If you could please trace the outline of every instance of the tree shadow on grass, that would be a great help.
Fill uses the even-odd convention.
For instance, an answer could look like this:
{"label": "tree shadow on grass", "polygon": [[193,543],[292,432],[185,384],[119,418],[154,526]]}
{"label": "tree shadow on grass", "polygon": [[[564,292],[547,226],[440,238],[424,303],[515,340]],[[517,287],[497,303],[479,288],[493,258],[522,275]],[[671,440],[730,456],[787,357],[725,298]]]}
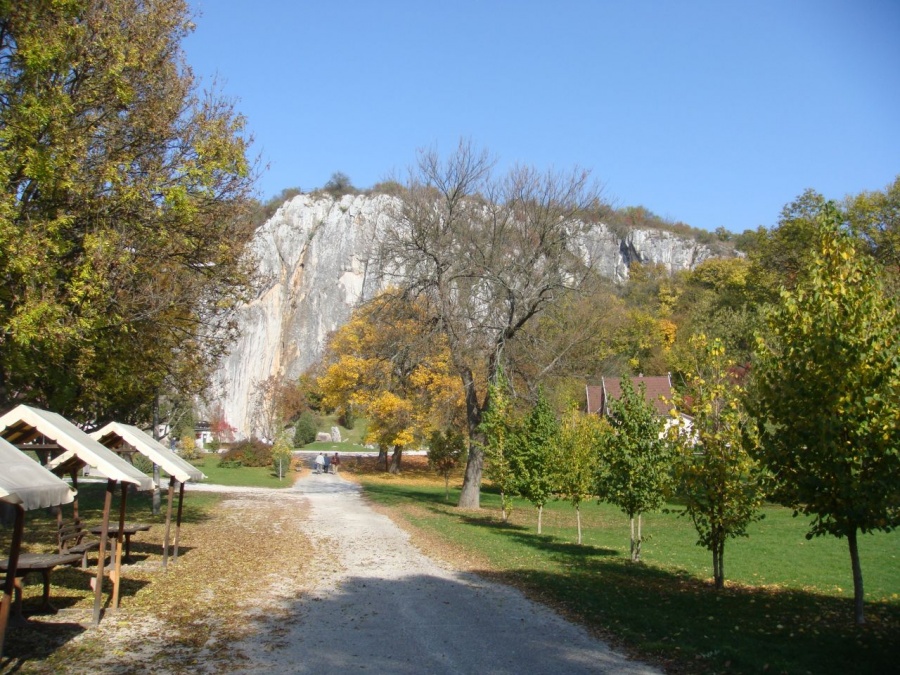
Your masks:
{"label": "tree shadow on grass", "polygon": [[590,557],[599,555],[606,556],[618,556],[619,552],[614,549],[605,548],[586,544],[579,544],[551,535],[537,535],[530,526],[514,524],[497,519],[493,514],[470,511],[460,511],[449,508],[440,508],[432,506],[429,510],[441,516],[453,518],[464,524],[495,531],[505,533],[520,543],[544,552],[572,556]]}
{"label": "tree shadow on grass", "polygon": [[717,592],[711,583],[677,570],[667,570],[618,558],[577,558],[564,567],[564,573],[533,569],[508,572],[502,576],[532,596],[550,602],[593,627],[612,634],[640,652],[668,663],[672,672],[809,672],[842,674],[848,672],[896,672],[895,655],[900,652],[900,606],[896,603],[867,603],[867,625],[859,627],[852,622],[852,600],[798,590],[733,586]]}
{"label": "tree shadow on grass", "polygon": [[431,504],[448,506],[443,491],[438,492],[433,489],[418,488],[405,484],[376,483],[372,482],[364,485],[364,492],[378,502],[387,505],[394,505],[402,503]]}
{"label": "tree shadow on grass", "polygon": [[86,630],[81,624],[72,622],[54,623],[37,621],[33,619],[20,626],[10,626],[7,632],[0,667],[0,673],[16,673],[33,663],[44,661],[63,645],[75,638]]}
{"label": "tree shadow on grass", "polygon": [[597,556],[610,557],[622,557],[618,550],[586,544],[579,544],[551,535],[538,535],[526,527],[517,527],[519,531],[511,532],[509,536],[524,545],[545,553],[552,554],[563,559],[583,559]]}

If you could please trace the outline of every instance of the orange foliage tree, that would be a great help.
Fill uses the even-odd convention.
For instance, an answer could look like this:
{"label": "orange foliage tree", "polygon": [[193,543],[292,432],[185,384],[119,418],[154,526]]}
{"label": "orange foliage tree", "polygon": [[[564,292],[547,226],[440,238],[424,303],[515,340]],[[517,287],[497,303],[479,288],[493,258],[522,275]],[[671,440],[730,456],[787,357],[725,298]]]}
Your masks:
{"label": "orange foliage tree", "polygon": [[422,309],[414,303],[406,302],[392,292],[387,292],[356,310],[348,323],[333,334],[326,349],[324,374],[318,380],[324,403],[329,408],[359,410],[368,420],[367,442],[377,443],[385,455],[388,449],[393,450],[390,472],[399,473],[403,449],[419,446],[434,430],[461,425],[464,406],[463,389],[451,365],[450,354],[444,340],[437,338],[426,329]]}

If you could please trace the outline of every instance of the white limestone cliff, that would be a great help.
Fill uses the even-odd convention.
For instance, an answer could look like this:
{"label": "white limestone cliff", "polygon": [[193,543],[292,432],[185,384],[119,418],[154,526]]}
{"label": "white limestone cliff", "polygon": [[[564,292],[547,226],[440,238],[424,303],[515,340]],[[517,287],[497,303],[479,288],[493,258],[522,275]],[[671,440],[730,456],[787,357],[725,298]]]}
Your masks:
{"label": "white limestone cliff", "polygon": [[[345,196],[337,200],[327,195],[300,195],[285,203],[256,233],[252,246],[259,263],[261,279],[259,295],[238,312],[239,338],[214,375],[211,402],[221,404],[226,418],[242,437],[254,433],[253,402],[256,385],[272,376],[296,378],[320,357],[328,334],[344,324],[357,304],[378,294],[381,282],[370,260],[378,232],[390,225],[389,207],[391,196]],[[665,231],[633,229],[622,238],[601,224],[590,251],[602,275],[623,282],[633,262],[662,264],[670,272],[691,268],[713,255],[707,246]]]}

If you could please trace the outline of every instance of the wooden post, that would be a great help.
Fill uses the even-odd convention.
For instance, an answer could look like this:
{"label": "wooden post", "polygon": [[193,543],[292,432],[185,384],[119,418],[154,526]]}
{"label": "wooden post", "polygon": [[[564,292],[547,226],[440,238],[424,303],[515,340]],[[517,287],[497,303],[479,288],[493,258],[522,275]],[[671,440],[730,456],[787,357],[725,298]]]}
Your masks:
{"label": "wooden post", "polygon": [[180,482],[179,499],[177,512],[176,529],[174,543],[173,563],[177,561],[179,542],[181,521],[182,519],[182,506],[185,487],[185,482]]}
{"label": "wooden post", "polygon": [[120,503],[119,524],[116,542],[114,571],[111,575],[113,582],[113,594],[112,598],[111,609],[116,610],[119,605],[119,600],[121,576],[121,564],[123,547],[125,518],[128,484],[122,481],[121,486],[121,496]]}
{"label": "wooden post", "polygon": [[168,558],[169,554],[170,530],[173,505],[174,495],[174,487],[176,480],[174,476],[170,476],[170,479],[168,493],[168,504],[165,530],[164,535],[162,568],[167,569]]}
{"label": "wooden post", "polygon": [[15,505],[15,519],[6,576],[3,587],[3,595],[0,601],[0,657],[2,657],[6,631],[8,623],[10,609],[15,591],[15,584],[17,568],[23,534],[25,513],[24,508],[20,505]]}
{"label": "wooden post", "polygon": [[78,482],[77,477],[79,469],[73,469],[70,474],[75,492],[75,497],[73,501],[73,520],[76,525],[79,521],[79,510],[78,487]]}
{"label": "wooden post", "polygon": [[102,596],[102,592],[108,535],[109,518],[112,500],[112,496],[115,486],[115,481],[108,478],[107,488],[105,497],[102,524],[99,547],[97,571],[94,587],[95,596],[93,614],[93,622],[95,625],[99,624],[101,614]]}

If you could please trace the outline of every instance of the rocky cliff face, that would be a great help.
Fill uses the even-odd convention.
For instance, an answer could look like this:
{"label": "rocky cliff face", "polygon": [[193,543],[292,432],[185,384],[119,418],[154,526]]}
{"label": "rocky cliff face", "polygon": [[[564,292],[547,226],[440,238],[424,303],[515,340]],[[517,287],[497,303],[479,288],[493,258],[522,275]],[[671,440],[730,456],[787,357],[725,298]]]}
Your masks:
{"label": "rocky cliff face", "polygon": [[[253,409],[255,387],[272,375],[296,378],[321,355],[327,335],[347,321],[354,306],[378,293],[381,282],[370,258],[379,231],[390,225],[388,196],[346,196],[338,200],[326,196],[301,195],[284,204],[257,232],[252,246],[259,261],[261,280],[259,295],[241,310],[239,317],[240,336],[228,357],[221,364],[214,377],[213,400],[222,404],[227,421],[237,428],[239,436],[247,436],[254,432]],[[592,248],[602,275],[623,282],[633,262],[662,264],[671,272],[692,268],[712,255],[708,247],[660,230],[634,230],[623,238],[601,225]]]}

